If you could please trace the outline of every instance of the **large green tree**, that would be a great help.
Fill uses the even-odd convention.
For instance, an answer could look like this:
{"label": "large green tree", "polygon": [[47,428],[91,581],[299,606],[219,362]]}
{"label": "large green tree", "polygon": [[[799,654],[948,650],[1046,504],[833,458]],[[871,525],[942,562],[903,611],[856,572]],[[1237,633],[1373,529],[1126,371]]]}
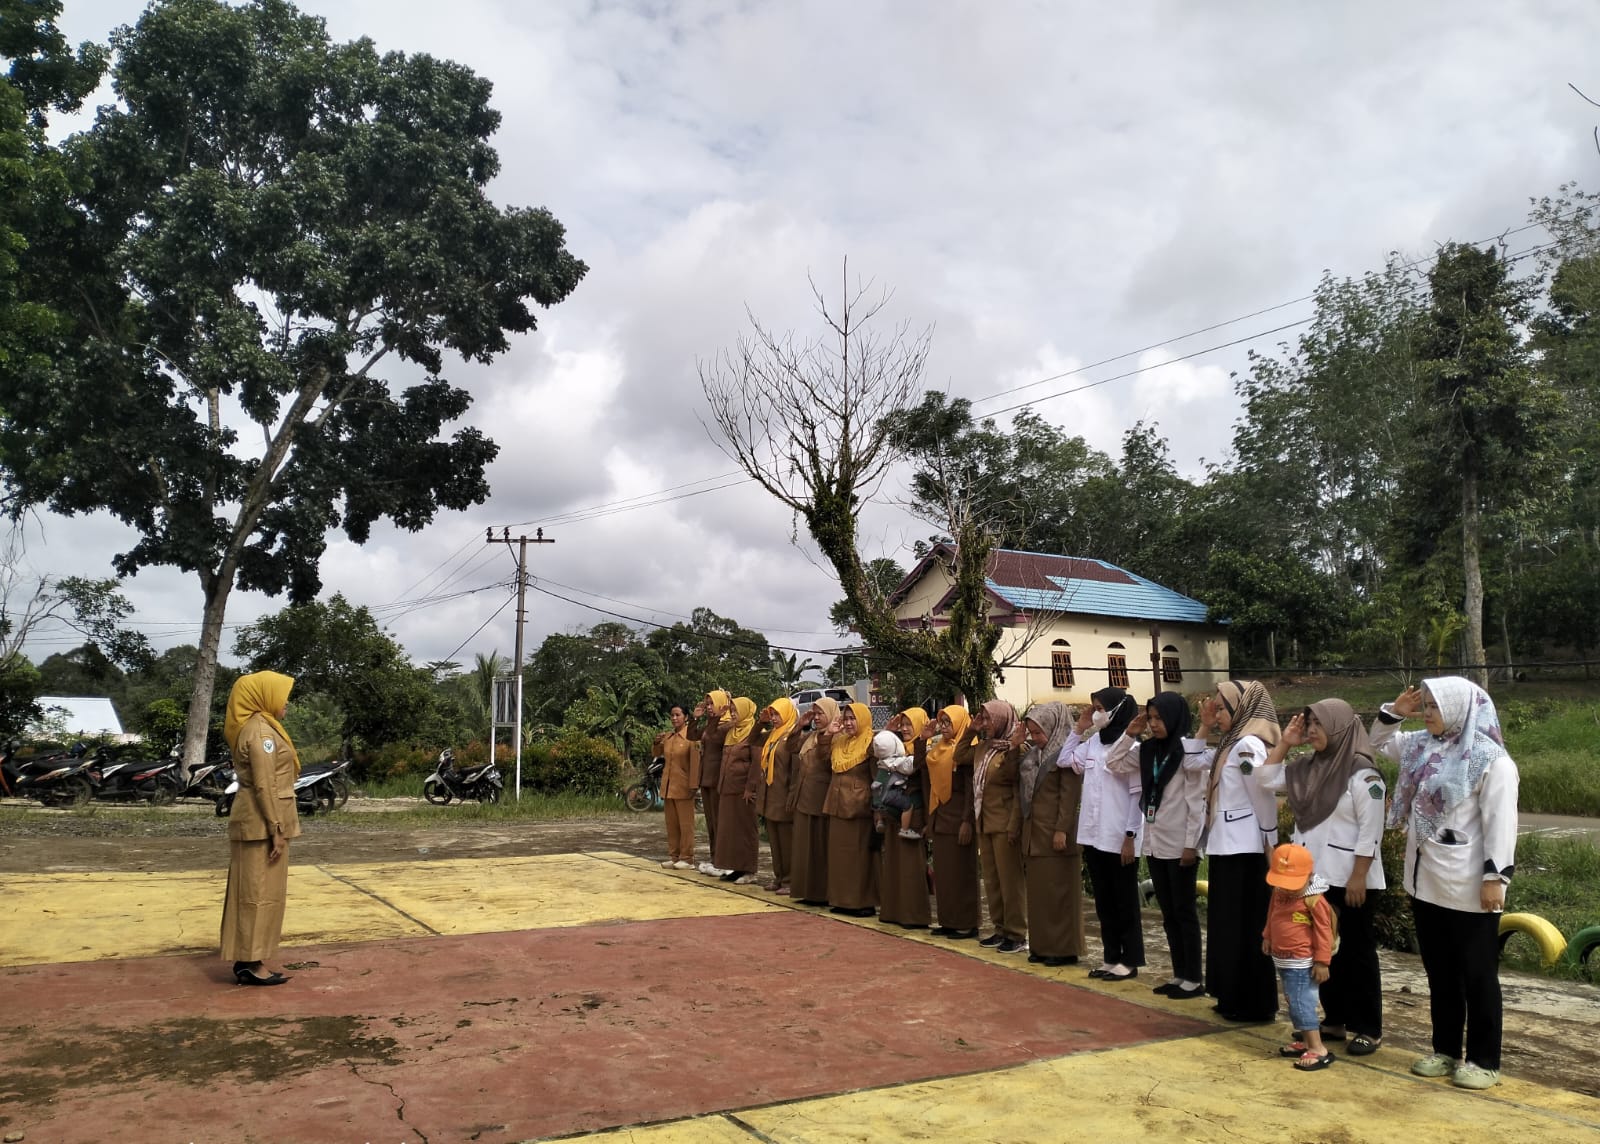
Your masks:
{"label": "large green tree", "polygon": [[1508,514],[1545,493],[1560,476],[1554,446],[1561,439],[1566,410],[1560,392],[1535,371],[1523,331],[1531,318],[1532,284],[1515,276],[1497,250],[1450,243],[1442,250],[1429,275],[1431,303],[1419,350],[1432,393],[1415,420],[1419,443],[1408,471],[1411,491],[1427,497],[1412,518],[1429,522],[1438,533],[1448,534],[1452,520],[1459,533],[1465,626],[1463,634],[1469,673],[1481,686],[1488,682],[1484,644],[1484,554],[1486,514]]}
{"label": "large green tree", "polygon": [[486,499],[484,469],[497,447],[474,428],[441,434],[469,408],[470,396],[445,378],[447,359],[488,363],[508,348],[507,335],[535,328],[534,307],[556,304],[576,286],[586,267],[565,250],[563,227],[545,209],[499,208],[486,193],[499,161],[489,141],[501,118],[489,105],[490,84],[464,67],[423,54],[379,53],[369,40],[332,43],[322,22],[279,0],[230,7],[218,0],[156,0],[137,23],[113,34],[116,103],[64,147],[75,179],[74,222],[54,238],[60,309],[72,318],[43,362],[0,372],[0,445],[16,501],[70,513],[106,510],[138,531],[138,543],[115,559],[118,572],[169,564],[195,574],[203,593],[203,624],[184,752],[189,765],[200,758],[227,600],[235,585],[305,601],[319,591],[319,562],[331,528],[363,543],[380,517],[415,531],[443,508],[463,509]]}
{"label": "large green tree", "polygon": [[63,225],[70,184],[59,154],[45,136],[50,111],[75,111],[97,84],[105,68],[105,49],[88,43],[73,51],[55,24],[61,12],[60,0],[0,0],[0,151],[0,374],[20,369],[27,361],[45,352],[52,337],[61,332],[62,322],[41,279],[48,271],[35,252],[41,238]]}

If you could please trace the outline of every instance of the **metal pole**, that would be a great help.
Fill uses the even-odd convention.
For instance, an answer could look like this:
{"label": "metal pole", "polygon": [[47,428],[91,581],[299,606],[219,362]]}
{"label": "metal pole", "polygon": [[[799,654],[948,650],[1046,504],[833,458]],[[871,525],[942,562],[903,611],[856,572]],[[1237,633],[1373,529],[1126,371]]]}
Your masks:
{"label": "metal pole", "polygon": [[515,772],[515,798],[520,802],[523,735],[523,648],[525,611],[527,537],[519,537],[518,574],[518,592],[514,674],[516,679]]}

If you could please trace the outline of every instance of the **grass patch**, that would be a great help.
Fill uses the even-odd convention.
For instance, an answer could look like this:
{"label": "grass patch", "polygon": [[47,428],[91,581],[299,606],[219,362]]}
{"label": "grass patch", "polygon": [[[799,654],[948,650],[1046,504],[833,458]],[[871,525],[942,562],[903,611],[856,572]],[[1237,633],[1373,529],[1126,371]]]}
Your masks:
{"label": "grass patch", "polygon": [[[1600,849],[1582,840],[1551,838],[1539,835],[1522,835],[1518,841],[1515,874],[1509,890],[1508,911],[1535,914],[1552,923],[1568,939],[1589,926],[1600,925]],[[1531,971],[1543,971],[1536,945],[1520,935],[1509,940],[1501,964]],[[1578,969],[1559,965],[1548,971],[1556,976],[1577,977]],[[1600,968],[1591,964],[1591,975]]]}
{"label": "grass patch", "polygon": [[454,802],[445,806],[422,803],[399,810],[364,812],[337,811],[331,816],[317,816],[317,822],[337,822],[340,828],[369,831],[409,827],[434,827],[464,822],[547,821],[634,816],[625,807],[618,796],[594,796],[574,794],[525,794],[520,801],[513,799],[508,791],[501,803],[490,805]]}

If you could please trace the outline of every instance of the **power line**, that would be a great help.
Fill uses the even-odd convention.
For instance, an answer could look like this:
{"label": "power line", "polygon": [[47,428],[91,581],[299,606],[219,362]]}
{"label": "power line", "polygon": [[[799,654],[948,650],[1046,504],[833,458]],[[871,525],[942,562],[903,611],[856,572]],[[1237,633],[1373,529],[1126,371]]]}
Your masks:
{"label": "power line", "polygon": [[765,641],[759,642],[738,637],[696,632],[691,629],[677,631],[677,625],[664,625],[607,609],[562,595],[541,586],[537,580],[530,580],[530,588],[553,598],[652,630],[673,630],[684,637],[704,641],[713,641],[748,647],[802,653],[808,655],[822,654],[818,649],[781,645]]}
{"label": "power line", "polygon": [[515,596],[511,595],[476,629],[454,649],[448,654],[441,658],[440,662],[451,662],[459,652],[479,634],[502,612],[515,600]]}
{"label": "power line", "polygon": [[[670,616],[682,620],[693,621],[692,616],[611,597],[575,586],[562,583],[546,577],[540,577],[543,582],[573,591],[585,596],[603,600],[641,611]],[[838,638],[837,633],[794,630],[763,626],[763,631],[823,638],[832,640]]]}

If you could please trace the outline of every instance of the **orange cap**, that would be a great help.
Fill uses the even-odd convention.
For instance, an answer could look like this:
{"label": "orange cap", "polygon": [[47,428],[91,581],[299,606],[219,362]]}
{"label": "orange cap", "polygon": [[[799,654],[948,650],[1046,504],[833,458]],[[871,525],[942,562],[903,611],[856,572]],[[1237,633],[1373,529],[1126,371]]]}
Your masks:
{"label": "orange cap", "polygon": [[1266,880],[1269,884],[1286,889],[1298,889],[1303,886],[1313,871],[1314,865],[1312,854],[1305,847],[1294,844],[1284,844],[1276,847],[1271,856]]}

